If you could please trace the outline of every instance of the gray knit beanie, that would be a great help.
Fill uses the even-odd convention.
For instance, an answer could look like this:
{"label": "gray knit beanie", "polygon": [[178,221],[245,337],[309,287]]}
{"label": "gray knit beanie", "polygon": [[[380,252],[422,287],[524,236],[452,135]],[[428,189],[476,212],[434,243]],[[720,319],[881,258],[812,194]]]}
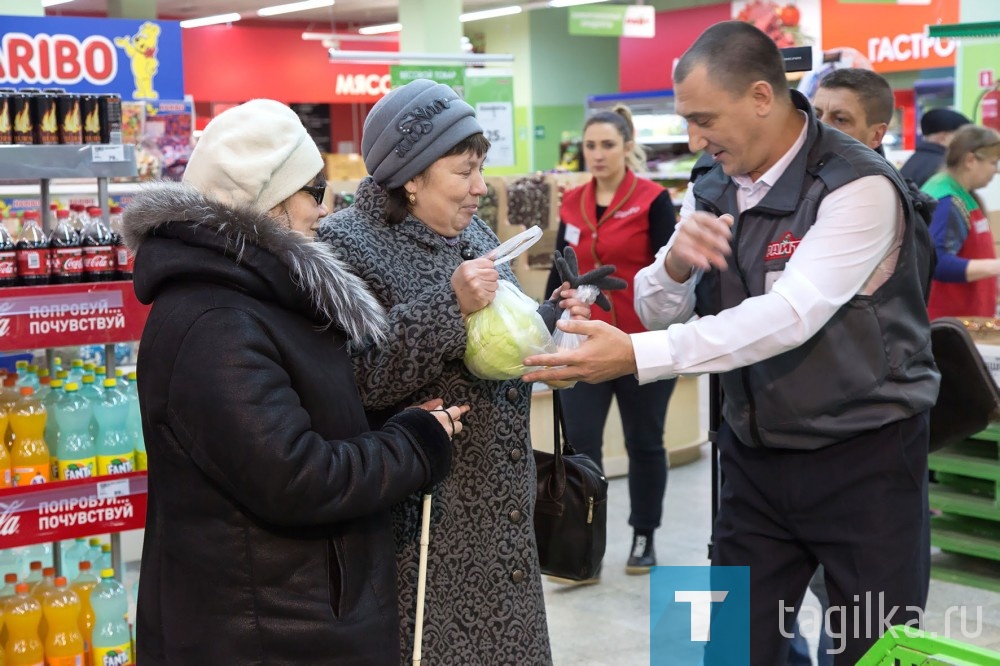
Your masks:
{"label": "gray knit beanie", "polygon": [[364,122],[361,151],[368,172],[378,184],[388,189],[398,188],[424,171],[464,139],[483,131],[475,116],[475,110],[459,97],[449,86],[426,79],[417,79],[401,87],[394,89],[374,105]]}

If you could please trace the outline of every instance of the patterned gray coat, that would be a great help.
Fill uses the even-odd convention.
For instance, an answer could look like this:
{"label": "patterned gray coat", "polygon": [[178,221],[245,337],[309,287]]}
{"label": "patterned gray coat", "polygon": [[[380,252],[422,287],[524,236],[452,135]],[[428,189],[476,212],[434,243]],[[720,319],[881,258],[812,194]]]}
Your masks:
{"label": "patterned gray coat", "polygon": [[[537,476],[530,446],[529,415],[531,387],[519,380],[487,381],[472,376],[463,364],[466,334],[451,280],[454,271],[463,260],[460,254],[463,244],[479,257],[498,245],[498,239],[478,217],[461,235],[460,245],[451,246],[412,215],[394,227],[385,224],[385,192],[368,177],[359,185],[354,205],[324,220],[319,237],[335,246],[343,259],[363,278],[388,311],[391,341],[356,360],[357,381],[367,408],[389,413],[434,397],[442,397],[446,404],[470,404],[471,410],[463,419],[463,431],[455,438],[452,474],[435,490],[431,522],[423,642],[424,663],[442,666],[504,665],[543,666],[551,661],[541,581],[532,521]],[[419,496],[412,496],[394,510],[403,662],[408,663],[413,649],[421,510]],[[501,278],[515,281],[508,265],[500,266]]]}

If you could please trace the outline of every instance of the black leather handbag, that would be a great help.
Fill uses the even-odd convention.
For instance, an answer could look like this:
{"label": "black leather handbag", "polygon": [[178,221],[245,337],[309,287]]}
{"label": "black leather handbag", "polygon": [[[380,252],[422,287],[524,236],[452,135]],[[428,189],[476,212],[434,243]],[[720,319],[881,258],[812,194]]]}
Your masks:
{"label": "black leather handbag", "polygon": [[983,430],[992,422],[1000,420],[1000,391],[982,357],[964,326],[958,319],[946,317],[931,321],[931,336],[933,355],[941,375],[940,389],[937,401],[930,411],[930,451],[960,442]]}
{"label": "black leather handbag", "polygon": [[534,516],[534,526],[542,574],[575,582],[595,577],[600,569],[606,545],[607,501],[608,482],[602,471],[590,457],[575,452],[565,438],[560,436],[562,417],[558,391],[553,391],[554,454],[533,450],[537,469],[537,495]]}

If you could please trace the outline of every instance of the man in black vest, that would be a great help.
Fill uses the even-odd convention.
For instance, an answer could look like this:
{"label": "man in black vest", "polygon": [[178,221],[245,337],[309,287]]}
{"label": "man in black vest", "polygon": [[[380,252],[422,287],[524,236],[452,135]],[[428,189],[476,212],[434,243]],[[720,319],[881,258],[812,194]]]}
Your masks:
{"label": "man in black vest", "polygon": [[887,626],[917,620],[925,602],[929,578],[929,540],[926,477],[929,408],[936,399],[939,377],[931,355],[929,329],[921,285],[927,273],[927,257],[916,250],[913,211],[897,172],[873,150],[817,121],[806,98],[787,87],[781,55],[771,39],[747,22],[729,21],[708,28],[678,62],[674,75],[676,111],[687,119],[691,148],[711,154],[716,164],[689,189],[674,236],[635,280],[637,312],[650,331],[629,336],[601,322],[571,322],[562,329],[590,336],[576,351],[527,358],[526,365],[565,366],[526,374],[525,381],[563,379],[599,381],[634,372],[642,383],[679,374],[720,373],[724,421],[717,435],[724,481],[714,531],[713,565],[750,566],[751,663],[756,666],[786,663],[790,625],[816,565],[825,565],[837,664],[854,664]]}
{"label": "man in black vest", "polygon": [[[884,157],[882,142],[893,116],[895,101],[891,87],[884,77],[871,70],[856,68],[836,69],[821,80],[812,102],[816,118],[824,123],[841,131],[873,149]],[[795,636],[791,641],[788,665],[812,664],[807,642],[801,631],[803,620],[800,616]],[[834,662],[834,646],[832,637],[825,629],[824,622],[821,617],[817,625],[820,630],[816,659],[817,666],[831,666]],[[824,579],[824,568],[820,566],[809,582],[809,588],[820,602],[820,609],[825,616],[830,603]]]}

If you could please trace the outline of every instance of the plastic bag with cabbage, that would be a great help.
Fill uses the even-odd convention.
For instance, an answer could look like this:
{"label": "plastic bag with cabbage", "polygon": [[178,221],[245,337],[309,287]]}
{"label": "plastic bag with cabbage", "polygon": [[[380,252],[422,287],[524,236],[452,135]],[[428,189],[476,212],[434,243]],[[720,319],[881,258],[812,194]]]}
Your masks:
{"label": "plastic bag with cabbage", "polygon": [[507,280],[501,279],[495,299],[490,305],[468,316],[466,321],[467,343],[464,360],[469,370],[480,379],[501,380],[518,378],[533,368],[523,366],[522,359],[533,354],[555,352],[556,348],[542,318],[537,312],[538,304]]}

